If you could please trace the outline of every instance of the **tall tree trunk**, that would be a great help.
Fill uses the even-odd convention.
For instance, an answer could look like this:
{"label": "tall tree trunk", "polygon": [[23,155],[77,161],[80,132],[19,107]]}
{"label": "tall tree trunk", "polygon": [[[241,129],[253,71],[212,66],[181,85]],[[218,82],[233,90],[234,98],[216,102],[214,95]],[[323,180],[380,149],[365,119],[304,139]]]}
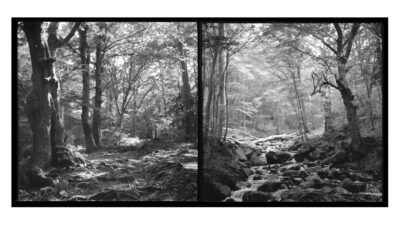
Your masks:
{"label": "tall tree trunk", "polygon": [[367,98],[367,102],[369,113],[370,121],[372,129],[374,129],[374,118],[373,120],[374,115],[373,110],[373,106],[371,98],[372,88],[371,82],[368,77],[368,73],[366,68],[363,68],[362,70],[362,74],[366,89]]}
{"label": "tall tree trunk", "polygon": [[[216,138],[219,139],[222,137],[223,124],[224,122],[226,109],[225,98],[225,74],[226,70],[224,66],[224,60],[225,56],[224,54],[224,50],[220,50],[219,59],[218,71],[219,75],[219,94],[218,114],[217,112],[218,117],[217,126]],[[224,36],[224,24],[219,22],[218,27],[219,38],[222,40]],[[226,59],[226,62],[228,62],[228,59]],[[228,58],[228,56],[225,57]]]}
{"label": "tall tree trunk", "polygon": [[[189,139],[194,137],[195,133],[193,130],[194,125],[193,124],[194,114],[194,110],[192,110],[192,106],[193,102],[190,91],[189,77],[188,73],[187,64],[185,59],[185,55],[182,42],[178,39],[177,40],[177,45],[180,57],[180,61],[182,74],[181,73],[182,85],[182,97],[185,111],[184,115],[184,123],[185,127],[186,139]],[[177,28],[179,31],[180,27],[180,23],[178,23]]]}
{"label": "tall tree trunk", "polygon": [[301,102],[297,86],[296,80],[294,74],[291,74],[292,77],[294,88],[296,95],[298,103],[299,114],[301,123],[301,129],[300,129],[302,134],[306,140],[307,143],[309,143],[306,128],[307,128],[305,123],[304,114],[304,110],[303,112]]}
{"label": "tall tree trunk", "polygon": [[212,100],[214,93],[214,77],[217,59],[217,53],[213,53],[215,54],[212,57],[212,64],[211,73],[209,77],[208,84],[208,92],[206,104],[205,113],[205,118],[204,133],[203,138],[204,136],[204,141],[207,141],[209,129],[210,128],[211,106]]}
{"label": "tall tree trunk", "polygon": [[354,102],[354,96],[349,86],[346,76],[348,70],[347,65],[346,67],[352,49],[353,41],[357,34],[361,24],[357,23],[353,24],[348,38],[344,42],[343,35],[343,31],[338,23],[334,23],[334,26],[337,31],[338,39],[337,37],[336,63],[337,61],[338,74],[335,78],[336,83],[341,94],[346,111],[347,120],[351,135],[352,143],[353,148],[357,151],[362,151],[363,143],[360,132],[357,116],[357,108]]}
{"label": "tall tree trunk", "polygon": [[92,129],[93,133],[93,138],[95,143],[97,147],[100,147],[100,130],[101,118],[100,113],[102,101],[102,82],[101,84],[102,70],[103,72],[102,65],[103,56],[102,47],[102,36],[99,36],[96,45],[96,53],[95,74],[95,91],[94,104],[95,108],[93,111]]}
{"label": "tall tree trunk", "polygon": [[[303,126],[305,133],[308,133],[309,131],[307,124],[307,119],[305,107],[304,103],[304,99],[303,98],[299,96],[298,99],[300,99],[301,110],[302,114]],[[297,72],[299,80],[300,84],[301,82],[301,65],[299,64],[297,64]]]}
{"label": "tall tree trunk", "polygon": [[[55,147],[58,146],[65,145],[64,131],[63,116],[63,108],[60,104],[61,88],[61,84],[58,79],[57,75],[53,74],[54,83],[51,89],[52,98],[54,103],[54,110],[52,114],[51,121],[51,136],[52,154],[52,158],[54,162],[55,156]],[[55,60],[55,54],[57,49],[65,45],[75,34],[78,28],[79,28],[80,22],[77,22],[66,37],[62,39],[58,34],[59,22],[51,22],[49,25],[47,30],[48,36],[47,40],[51,57]]]}
{"label": "tall tree trunk", "polygon": [[357,108],[354,102],[354,96],[346,80],[346,67],[345,63],[338,61],[338,69],[339,75],[336,79],[337,84],[342,97],[346,112],[347,119],[350,132],[352,141],[352,145],[356,148],[360,149],[363,144],[361,136],[360,131],[357,115]]}
{"label": "tall tree trunk", "polygon": [[26,35],[29,46],[32,68],[32,74],[31,79],[33,87],[27,99],[26,107],[25,107],[31,129],[33,133],[33,142],[32,165],[44,168],[49,166],[51,161],[51,154],[52,150],[51,145],[51,137],[50,133],[52,113],[54,109],[54,103],[52,97],[52,87],[56,86],[57,83],[54,78],[53,65],[54,60],[51,56],[44,33],[41,27],[42,22],[24,22],[23,29]]}
{"label": "tall tree trunk", "polygon": [[89,71],[90,57],[90,53],[88,49],[87,40],[86,41],[88,27],[87,24],[83,30],[79,30],[80,42],[79,49],[82,68],[82,101],[84,105],[82,105],[82,109],[81,118],[83,130],[85,138],[86,146],[86,152],[91,154],[94,150],[94,144],[92,131],[91,126],[89,122],[89,109],[88,105],[89,103],[90,87]]}

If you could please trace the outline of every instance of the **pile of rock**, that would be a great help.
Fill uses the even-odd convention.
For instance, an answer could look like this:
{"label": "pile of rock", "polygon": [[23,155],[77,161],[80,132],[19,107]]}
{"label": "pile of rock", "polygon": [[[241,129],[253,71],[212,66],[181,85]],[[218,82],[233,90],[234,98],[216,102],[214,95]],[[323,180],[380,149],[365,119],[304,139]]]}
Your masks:
{"label": "pile of rock", "polygon": [[252,174],[244,185],[244,189],[239,189],[240,194],[231,193],[233,197],[225,200],[232,201],[255,202],[272,202],[276,201],[283,202],[322,202],[345,201],[382,201],[382,182],[372,175],[367,173],[349,169],[342,169],[318,165],[314,162],[301,163],[284,165],[275,165],[270,169],[264,166],[251,168]]}

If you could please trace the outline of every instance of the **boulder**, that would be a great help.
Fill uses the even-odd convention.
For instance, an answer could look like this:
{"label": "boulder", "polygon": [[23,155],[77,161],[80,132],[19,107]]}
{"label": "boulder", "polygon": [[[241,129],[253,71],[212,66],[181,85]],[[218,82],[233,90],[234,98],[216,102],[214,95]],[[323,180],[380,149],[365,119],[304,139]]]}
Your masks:
{"label": "boulder", "polygon": [[207,196],[205,200],[208,201],[221,201],[230,196],[231,192],[231,189],[226,185],[219,183],[215,182],[211,183],[207,181],[204,184],[203,189],[204,195],[206,195]]}
{"label": "boulder", "polygon": [[323,187],[322,181],[320,177],[319,176],[315,174],[316,175],[312,175],[305,178],[306,182],[311,182],[313,183],[313,187],[318,189]]}
{"label": "boulder", "polygon": [[144,141],[142,141],[138,138],[137,137],[133,138],[129,138],[129,137],[127,138],[123,138],[118,142],[118,146],[125,147],[127,147],[135,149],[142,149],[145,145]]}
{"label": "boulder", "polygon": [[225,202],[236,202],[235,199],[234,199],[230,197],[229,197],[224,200],[222,201]]}
{"label": "boulder", "polygon": [[58,179],[53,179],[49,177],[48,178],[46,174],[41,168],[34,166],[35,167],[29,166],[23,166],[25,167],[20,167],[18,174],[18,181],[19,189],[39,189],[48,186],[53,186],[58,184],[59,183]]}
{"label": "boulder", "polygon": [[312,166],[314,167],[310,167],[306,169],[307,172],[314,173],[322,172],[323,170],[324,169],[320,166]]}
{"label": "boulder", "polygon": [[308,158],[310,153],[316,149],[313,147],[311,147],[307,145],[303,145],[296,153],[293,157],[296,161],[297,162],[302,162],[307,158]]}
{"label": "boulder", "polygon": [[237,156],[239,161],[246,161],[247,159],[246,155],[245,154],[243,149],[239,147],[240,148],[238,148],[234,150]]}
{"label": "boulder", "polygon": [[291,159],[292,157],[293,156],[289,153],[285,152],[268,152],[270,153],[266,153],[266,159],[268,164],[282,164],[287,161]]}
{"label": "boulder", "polygon": [[250,169],[248,168],[241,168],[239,171],[239,175],[244,179],[249,177],[252,173]]}
{"label": "boulder", "polygon": [[270,193],[263,192],[257,191],[248,191],[243,194],[242,199],[243,202],[267,202],[273,199],[274,198],[272,194]]}
{"label": "boulder", "polygon": [[342,181],[342,187],[350,192],[354,193],[365,192],[367,188],[367,186],[365,182],[360,182],[358,181],[354,182],[352,181],[348,178],[347,178]]}
{"label": "boulder", "polygon": [[331,200],[324,193],[319,190],[318,190],[311,188],[304,189],[300,188],[294,188],[284,192],[281,194],[281,198],[283,202],[328,202]]}
{"label": "boulder", "polygon": [[282,182],[281,181],[279,177],[280,176],[274,175],[267,175],[265,178],[265,182],[260,186],[259,186],[257,190],[259,191],[266,192],[274,192],[278,190],[283,188]]}
{"label": "boulder", "polygon": [[252,166],[256,166],[265,165],[265,163],[261,161],[255,153],[254,152],[248,160],[249,165]]}
{"label": "boulder", "polygon": [[138,201],[140,198],[140,194],[133,190],[121,190],[111,189],[109,190],[105,190],[99,193],[93,195],[88,198],[89,200],[100,201]]}
{"label": "boulder", "polygon": [[53,162],[53,166],[60,168],[81,167],[85,167],[89,162],[88,160],[84,158],[82,154],[76,151],[74,151],[70,148],[62,146],[58,146],[60,147],[55,147],[56,152],[55,155]]}

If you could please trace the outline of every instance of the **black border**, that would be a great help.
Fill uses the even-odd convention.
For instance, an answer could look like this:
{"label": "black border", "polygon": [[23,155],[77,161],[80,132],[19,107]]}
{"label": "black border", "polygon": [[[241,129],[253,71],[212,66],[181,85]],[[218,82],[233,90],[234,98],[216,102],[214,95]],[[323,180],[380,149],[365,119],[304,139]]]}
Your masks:
{"label": "black border", "polygon": [[[11,19],[12,25],[12,71],[12,122],[12,172],[11,207],[388,207],[388,17],[363,18],[357,17],[325,18],[310,17],[298,18],[271,18],[249,17],[243,18],[223,17],[185,17],[149,17],[135,18],[111,17],[107,18],[93,17],[81,17],[77,18],[57,17],[46,18],[32,17],[15,17]],[[119,202],[95,202],[87,201],[83,202],[51,201],[18,201],[18,185],[17,181],[18,163],[17,147],[18,143],[18,130],[17,77],[17,41],[16,37],[17,31],[17,22],[23,20],[68,21],[107,21],[124,22],[128,21],[135,22],[192,22],[197,23],[198,33],[198,144],[198,202],[181,202],[141,201],[127,202],[123,201]],[[201,24],[210,22],[231,23],[328,23],[337,22],[383,23],[382,32],[383,47],[382,51],[383,71],[383,104],[382,108],[383,124],[382,128],[383,132],[382,136],[383,156],[383,202],[272,202],[268,203],[254,202],[205,202],[199,201],[202,193],[202,168],[203,159],[202,148],[202,74],[202,28]]]}

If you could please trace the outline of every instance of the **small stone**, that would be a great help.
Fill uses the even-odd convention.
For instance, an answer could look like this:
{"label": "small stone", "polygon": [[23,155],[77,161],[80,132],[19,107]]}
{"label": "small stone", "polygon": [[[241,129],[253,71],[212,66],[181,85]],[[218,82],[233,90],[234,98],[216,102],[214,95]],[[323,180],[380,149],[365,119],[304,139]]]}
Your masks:
{"label": "small stone", "polygon": [[336,186],[334,190],[336,190],[334,191],[340,194],[349,194],[349,191],[348,191],[342,187],[338,186],[337,188]]}
{"label": "small stone", "polygon": [[333,189],[327,186],[324,186],[323,189],[322,187],[320,191],[326,194],[328,194],[333,191]]}
{"label": "small stone", "polygon": [[66,191],[64,190],[63,190],[59,192],[59,195],[63,197],[68,197],[68,195]]}
{"label": "small stone", "polygon": [[300,170],[297,175],[299,177],[305,179],[308,175],[304,170]]}
{"label": "small stone", "polygon": [[298,185],[299,184],[303,182],[303,179],[299,177],[297,177],[293,179],[294,184]]}
{"label": "small stone", "polygon": [[314,182],[312,181],[306,181],[301,183],[300,182],[299,186],[306,189],[307,188],[313,188],[314,186]]}

